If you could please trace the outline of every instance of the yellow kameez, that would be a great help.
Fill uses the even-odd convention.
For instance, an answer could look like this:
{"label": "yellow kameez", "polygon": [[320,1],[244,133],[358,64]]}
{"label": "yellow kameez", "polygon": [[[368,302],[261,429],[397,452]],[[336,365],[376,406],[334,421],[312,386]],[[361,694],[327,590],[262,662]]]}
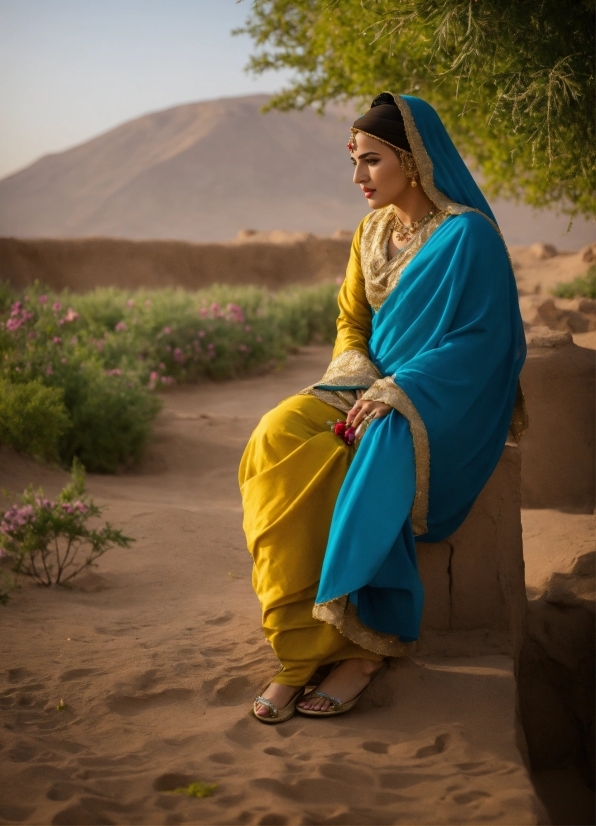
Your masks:
{"label": "yellow kameez", "polygon": [[[241,461],[239,477],[244,510],[244,527],[248,548],[253,557],[253,587],[261,603],[263,630],[283,668],[273,681],[292,686],[304,686],[319,665],[360,657],[381,660],[382,656],[365,649],[341,634],[334,625],[313,618],[312,613],[335,503],[354,451],[330,431],[328,422],[346,418],[340,410],[311,395],[296,395],[287,399],[263,417],[251,437]],[[359,256],[360,228],[354,239],[346,278],[339,297],[340,314],[334,357],[348,350],[357,350],[367,356],[372,314],[365,294]]]}

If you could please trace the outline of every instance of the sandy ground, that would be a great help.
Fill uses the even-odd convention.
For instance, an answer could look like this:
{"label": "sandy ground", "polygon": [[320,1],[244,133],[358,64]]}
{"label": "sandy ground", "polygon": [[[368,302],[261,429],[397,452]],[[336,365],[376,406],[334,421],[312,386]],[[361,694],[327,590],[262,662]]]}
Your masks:
{"label": "sandy ground", "polygon": [[[306,349],[277,374],[226,384],[179,388],[168,394],[149,456],[136,472],[114,477],[89,477],[90,493],[109,508],[109,519],[138,540],[130,550],[113,549],[70,590],[24,588],[0,614],[3,631],[0,640],[0,823],[98,824],[123,823],[286,824],[547,823],[516,744],[515,685],[511,660],[503,656],[440,659],[423,656],[393,663],[352,714],[324,722],[298,717],[283,725],[266,727],[248,716],[251,700],[276,671],[276,660],[260,632],[259,609],[250,585],[251,561],[244,544],[236,470],[243,447],[260,414],[322,373],[330,355],[328,347]],[[0,454],[0,487],[19,491],[32,480],[53,494],[66,482],[66,474],[5,451]],[[218,784],[212,798],[192,799],[167,792],[195,780]]]}

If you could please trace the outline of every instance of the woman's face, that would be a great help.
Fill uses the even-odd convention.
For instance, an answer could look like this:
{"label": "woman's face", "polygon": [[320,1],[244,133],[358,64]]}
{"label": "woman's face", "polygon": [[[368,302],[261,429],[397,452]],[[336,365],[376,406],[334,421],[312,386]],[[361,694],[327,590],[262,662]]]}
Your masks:
{"label": "woman's face", "polygon": [[353,181],[360,186],[371,208],[378,209],[394,204],[399,205],[399,201],[408,190],[410,179],[406,177],[397,153],[389,146],[365,134],[358,132],[355,137],[355,146],[351,154],[351,159],[355,168],[354,172]]}

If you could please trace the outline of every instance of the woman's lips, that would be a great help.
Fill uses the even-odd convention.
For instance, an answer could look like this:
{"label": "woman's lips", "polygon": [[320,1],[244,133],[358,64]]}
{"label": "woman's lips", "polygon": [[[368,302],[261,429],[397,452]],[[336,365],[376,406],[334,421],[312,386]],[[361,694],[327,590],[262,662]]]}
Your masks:
{"label": "woman's lips", "polygon": [[365,197],[369,198],[374,194],[375,190],[364,187],[363,188],[363,192],[365,196]]}

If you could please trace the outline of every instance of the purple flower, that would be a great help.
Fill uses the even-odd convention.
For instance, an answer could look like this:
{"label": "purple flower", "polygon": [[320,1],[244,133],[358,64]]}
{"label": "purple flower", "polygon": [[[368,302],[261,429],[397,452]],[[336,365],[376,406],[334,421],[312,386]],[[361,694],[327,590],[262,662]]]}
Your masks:
{"label": "purple flower", "polygon": [[52,308],[55,312],[59,311],[61,309],[62,305],[58,302],[57,301],[53,303]]}

